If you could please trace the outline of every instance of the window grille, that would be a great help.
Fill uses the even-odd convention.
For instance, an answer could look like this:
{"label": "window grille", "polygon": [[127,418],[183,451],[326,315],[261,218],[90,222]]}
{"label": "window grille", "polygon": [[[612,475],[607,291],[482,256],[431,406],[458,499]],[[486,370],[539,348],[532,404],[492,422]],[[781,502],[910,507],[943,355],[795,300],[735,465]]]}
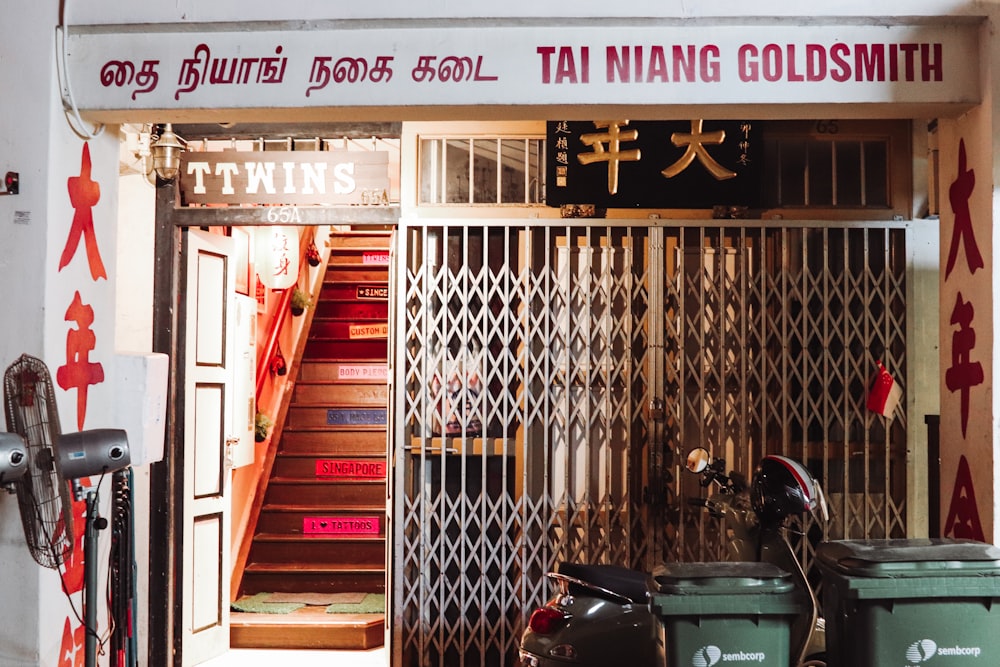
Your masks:
{"label": "window grille", "polygon": [[427,205],[451,204],[472,205],[535,205],[544,203],[545,174],[545,139],[538,137],[491,137],[487,138],[422,138],[420,142],[420,204]]}
{"label": "window grille", "polygon": [[[393,666],[492,667],[512,663],[527,615],[552,592],[543,574],[562,560],[650,568],[663,561],[719,560],[726,550],[725,526],[685,502],[706,492],[679,466],[690,447],[703,446],[748,478],[762,455],[776,452],[805,463],[822,482],[834,517],[825,532],[809,517],[788,534],[807,569],[812,570],[815,545],[825,539],[895,538],[907,535],[906,416],[903,408],[889,421],[863,407],[874,359],[883,359],[895,377],[906,377],[906,226],[903,222],[802,224],[780,221],[652,226],[611,221],[402,220],[399,233],[394,377]],[[646,409],[659,402],[659,418]]]}
{"label": "window grille", "polygon": [[837,139],[806,137],[779,137],[767,143],[766,163],[773,166],[773,177],[769,183],[768,204],[772,206],[791,207],[885,208],[890,207],[889,155],[889,142],[886,138]]}

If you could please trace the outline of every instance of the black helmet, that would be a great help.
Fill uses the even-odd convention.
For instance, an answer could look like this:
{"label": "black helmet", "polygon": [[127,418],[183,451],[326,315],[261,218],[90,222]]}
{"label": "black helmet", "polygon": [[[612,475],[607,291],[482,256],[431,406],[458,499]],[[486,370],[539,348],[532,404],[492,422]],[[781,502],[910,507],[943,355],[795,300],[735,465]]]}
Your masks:
{"label": "black helmet", "polygon": [[762,523],[779,523],[792,514],[800,514],[817,508],[818,495],[814,479],[803,465],[786,457],[777,455],[768,455],[763,459],[754,475],[751,487],[751,505]]}

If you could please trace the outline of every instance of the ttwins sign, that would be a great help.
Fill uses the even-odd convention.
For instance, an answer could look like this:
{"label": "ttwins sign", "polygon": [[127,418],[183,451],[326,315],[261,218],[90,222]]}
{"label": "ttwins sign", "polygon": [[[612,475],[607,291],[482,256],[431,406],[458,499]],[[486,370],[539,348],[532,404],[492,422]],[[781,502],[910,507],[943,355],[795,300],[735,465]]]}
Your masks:
{"label": "ttwins sign", "polygon": [[757,122],[696,120],[671,122],[618,120],[589,122],[552,121],[547,124],[547,139],[549,147],[547,203],[551,205],[592,204],[602,208],[711,208],[715,206],[743,206],[753,208],[761,206],[761,174],[763,170],[763,149]]}
{"label": "ttwins sign", "polygon": [[180,184],[182,205],[198,204],[361,205],[388,205],[389,180],[388,153],[383,151],[308,151],[227,152],[184,152],[181,157]]}

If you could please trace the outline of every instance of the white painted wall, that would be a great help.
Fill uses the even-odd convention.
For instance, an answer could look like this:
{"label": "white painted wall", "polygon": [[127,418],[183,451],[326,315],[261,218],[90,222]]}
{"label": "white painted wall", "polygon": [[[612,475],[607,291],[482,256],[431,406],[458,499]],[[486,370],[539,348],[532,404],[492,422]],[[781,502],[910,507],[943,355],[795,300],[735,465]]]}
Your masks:
{"label": "white painted wall", "polygon": [[[97,339],[88,360],[110,368],[114,347],[118,144],[114,131],[89,142],[94,178],[100,185],[100,199],[93,208],[94,232],[108,278],[92,279],[82,241],[69,264],[59,271],[60,258],[67,243],[75,212],[70,201],[67,178],[80,175],[84,141],[71,130],[63,115],[56,82],[54,28],[58,20],[57,4],[37,3],[6,13],[2,29],[4,46],[0,53],[0,86],[5,100],[0,106],[0,174],[10,170],[20,172],[20,195],[0,197],[0,273],[5,279],[0,304],[7,325],[0,335],[0,368],[4,369],[24,352],[43,359],[54,381],[62,431],[78,431],[78,395],[76,389],[66,391],[58,387],[58,368],[67,363],[67,334],[78,325],[65,319],[77,291],[83,303],[94,308],[96,322],[89,327]],[[7,602],[0,606],[0,665],[13,667],[62,664],[67,655],[82,662],[83,636],[56,572],[36,565],[25,544],[15,497],[0,493],[0,596]],[[84,429],[110,425],[115,389],[109,381],[88,388]],[[110,477],[101,489],[105,516],[110,502]],[[100,550],[106,562],[110,543],[110,533],[103,535]],[[80,593],[72,596],[78,612],[82,607]]]}
{"label": "white painted wall", "polygon": [[[117,281],[115,346],[118,353],[149,353],[152,349],[152,309],[155,233],[155,190],[143,174],[129,173],[119,177],[117,233],[117,274],[126,278]],[[149,489],[150,471],[148,465],[134,466],[135,535],[137,573],[137,650],[141,665],[145,662],[149,630],[147,623],[149,560]]]}
{"label": "white painted wall", "polygon": [[[54,20],[55,8],[49,3],[35,3],[5,16],[3,30],[4,46],[0,51],[0,86],[5,100],[0,110],[0,175],[10,170],[20,172],[21,195],[0,197],[0,270],[6,284],[0,291],[0,309],[7,325],[0,337],[0,364],[4,368],[23,352],[39,355],[43,352],[44,295],[49,185],[49,122],[51,103],[52,51],[36,48],[36,43],[44,41]],[[25,544],[15,497],[0,492],[0,586],[0,595],[19,604],[0,604],[0,664],[16,667],[38,665],[39,634],[42,621],[39,614],[39,591],[42,581],[42,570],[33,561]],[[6,100],[19,100],[16,105]]]}

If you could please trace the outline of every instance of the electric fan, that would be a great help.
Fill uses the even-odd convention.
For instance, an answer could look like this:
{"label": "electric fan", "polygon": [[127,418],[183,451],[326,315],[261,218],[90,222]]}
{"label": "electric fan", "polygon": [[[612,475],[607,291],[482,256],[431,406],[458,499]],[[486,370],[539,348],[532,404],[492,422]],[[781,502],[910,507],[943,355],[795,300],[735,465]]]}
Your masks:
{"label": "electric fan", "polygon": [[[119,429],[96,429],[67,434],[61,432],[51,379],[47,368],[41,360],[23,354],[4,374],[4,396],[8,428],[24,438],[27,463],[23,476],[13,482],[18,498],[24,534],[32,556],[42,566],[58,569],[72,552],[74,543],[71,492],[79,500],[85,500],[86,518],[84,541],[84,579],[85,667],[97,667],[97,532],[107,527],[107,520],[99,516],[97,487],[89,487],[85,492],[80,479],[117,471],[130,465],[130,455],[126,431]],[[0,438],[0,456],[4,450],[4,439]],[[0,482],[6,469],[0,463]]]}
{"label": "electric fan", "polygon": [[41,360],[24,354],[8,367],[4,375],[4,401],[8,430],[23,437],[27,454],[26,472],[14,484],[26,541],[33,557],[39,565],[57,570],[71,553],[74,541],[70,485],[60,472],[60,464],[53,445],[60,435],[60,424],[51,379],[47,368]]}
{"label": "electric fan", "polygon": [[5,486],[14,494],[13,482],[23,477],[27,470],[27,452],[23,438],[17,434],[0,432],[0,486]]}

